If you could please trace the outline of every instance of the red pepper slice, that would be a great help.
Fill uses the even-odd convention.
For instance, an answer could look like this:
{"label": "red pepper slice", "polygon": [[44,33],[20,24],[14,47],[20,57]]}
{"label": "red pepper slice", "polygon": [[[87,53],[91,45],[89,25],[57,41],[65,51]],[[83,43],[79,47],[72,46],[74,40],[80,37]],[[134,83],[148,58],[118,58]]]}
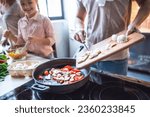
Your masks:
{"label": "red pepper slice", "polygon": [[70,70],[67,68],[62,68],[61,71],[62,71],[66,72]]}
{"label": "red pepper slice", "polygon": [[79,76],[75,76],[74,79],[76,81],[78,81],[82,79],[83,77],[83,75]]}
{"label": "red pepper slice", "polygon": [[6,60],[0,60],[0,63],[6,63]]}
{"label": "red pepper slice", "polygon": [[75,68],[70,71],[72,71],[76,73],[76,72],[80,72],[80,70],[79,69],[75,69]]}
{"label": "red pepper slice", "polygon": [[68,68],[69,71],[73,69],[73,67],[69,65],[65,65],[67,66],[64,66],[64,68]]}

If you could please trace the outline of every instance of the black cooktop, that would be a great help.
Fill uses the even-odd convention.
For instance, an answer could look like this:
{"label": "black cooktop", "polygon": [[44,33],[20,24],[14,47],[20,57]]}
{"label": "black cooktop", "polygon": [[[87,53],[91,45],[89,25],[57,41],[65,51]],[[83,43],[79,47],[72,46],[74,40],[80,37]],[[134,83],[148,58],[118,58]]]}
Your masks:
{"label": "black cooktop", "polygon": [[[150,98],[150,94],[149,92],[150,88],[146,87],[142,85],[132,83],[120,80],[111,80],[103,82],[101,85],[97,84],[93,82],[89,81],[82,87],[73,92],[66,94],[56,94],[41,92],[32,90],[31,87],[33,85],[34,81],[33,80],[29,82],[4,95],[0,97],[0,99],[5,100],[149,100]],[[101,78],[107,79],[105,75]]]}

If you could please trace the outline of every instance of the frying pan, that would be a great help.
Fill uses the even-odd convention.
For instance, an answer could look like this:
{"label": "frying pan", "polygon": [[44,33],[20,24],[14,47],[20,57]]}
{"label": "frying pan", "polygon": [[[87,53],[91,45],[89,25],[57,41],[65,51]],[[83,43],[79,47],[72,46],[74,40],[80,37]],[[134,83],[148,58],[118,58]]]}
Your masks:
{"label": "frying pan", "polygon": [[34,69],[36,70],[34,70],[32,75],[34,79],[35,83],[33,84],[31,88],[34,90],[35,90],[42,93],[44,92],[49,93],[62,94],[69,93],[76,90],[77,89],[81,87],[89,80],[89,76],[90,72],[89,68],[80,69],[82,73],[84,76],[84,78],[76,82],[74,82],[70,84],[62,84],[56,83],[56,82],[51,80],[51,82],[47,82],[43,80],[38,80],[38,76],[42,74],[45,70],[53,68],[59,68],[63,67],[67,65],[75,66],[76,65],[76,61],[75,59],[67,58],[62,59],[58,58],[60,59],[54,59],[41,64]]}

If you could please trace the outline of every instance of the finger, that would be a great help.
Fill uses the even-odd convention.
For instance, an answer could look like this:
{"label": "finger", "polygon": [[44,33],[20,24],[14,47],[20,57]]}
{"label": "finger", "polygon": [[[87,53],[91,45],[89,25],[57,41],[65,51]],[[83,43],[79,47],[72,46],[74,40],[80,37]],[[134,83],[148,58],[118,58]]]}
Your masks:
{"label": "finger", "polygon": [[82,31],[83,36],[86,37],[86,32],[84,31]]}
{"label": "finger", "polygon": [[81,41],[79,34],[76,34],[75,36],[75,40],[79,41],[80,43]]}

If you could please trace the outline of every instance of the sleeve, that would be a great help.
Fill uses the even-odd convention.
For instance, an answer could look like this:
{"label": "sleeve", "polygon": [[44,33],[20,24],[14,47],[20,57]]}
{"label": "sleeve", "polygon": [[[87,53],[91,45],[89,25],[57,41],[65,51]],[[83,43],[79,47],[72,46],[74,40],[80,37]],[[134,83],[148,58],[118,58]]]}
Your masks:
{"label": "sleeve", "polygon": [[21,20],[19,20],[18,25],[18,32],[17,41],[16,45],[24,45],[25,44],[25,40],[24,42],[23,37],[21,31],[21,26],[20,28],[21,24]]}
{"label": "sleeve", "polygon": [[[76,1],[77,5],[77,15],[75,19],[75,32],[77,32],[83,30],[84,30],[84,21],[82,20],[81,19],[82,16],[84,16],[83,13],[84,15],[86,11],[84,6],[82,2],[82,0],[78,0]],[[78,17],[79,16],[81,17]],[[84,19],[84,18],[83,17],[83,19]]]}
{"label": "sleeve", "polygon": [[84,6],[82,2],[82,0],[76,0],[77,8],[84,8]]}
{"label": "sleeve", "polygon": [[49,38],[50,40],[51,45],[53,45],[55,42],[54,34],[54,30],[50,19],[46,17],[44,19],[44,25],[43,23],[45,32],[45,38]]}

